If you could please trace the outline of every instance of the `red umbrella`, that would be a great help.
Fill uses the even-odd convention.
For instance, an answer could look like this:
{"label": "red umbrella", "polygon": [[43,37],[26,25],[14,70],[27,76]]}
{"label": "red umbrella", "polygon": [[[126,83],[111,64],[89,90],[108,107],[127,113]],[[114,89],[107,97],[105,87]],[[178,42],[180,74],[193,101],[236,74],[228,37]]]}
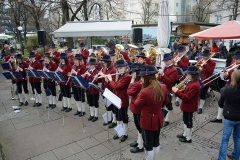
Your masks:
{"label": "red umbrella", "polygon": [[240,37],[240,22],[236,21],[230,21],[223,24],[212,28],[205,31],[203,31],[195,36],[194,37],[194,38],[199,40],[214,39],[239,39]]}

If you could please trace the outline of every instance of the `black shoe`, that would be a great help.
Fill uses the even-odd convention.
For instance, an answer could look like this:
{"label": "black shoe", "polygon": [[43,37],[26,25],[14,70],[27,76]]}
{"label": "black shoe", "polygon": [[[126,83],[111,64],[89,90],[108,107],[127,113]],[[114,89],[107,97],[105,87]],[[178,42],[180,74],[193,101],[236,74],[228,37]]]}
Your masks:
{"label": "black shoe", "polygon": [[64,107],[60,110],[63,111],[64,111],[68,108],[66,107]]}
{"label": "black shoe", "polygon": [[73,115],[78,115],[82,112],[78,111]]}
{"label": "black shoe", "polygon": [[36,107],[37,105],[37,103],[35,103],[34,102],[33,107]]}
{"label": "black shoe", "polygon": [[135,141],[129,145],[131,146],[129,147],[137,147],[138,145],[137,141]]}
{"label": "black shoe", "polygon": [[222,123],[222,119],[218,119],[216,118],[211,120],[210,121],[210,122],[215,123]]}
{"label": "black shoe", "polygon": [[192,139],[188,140],[185,138],[179,138],[179,141],[185,143],[192,143],[192,140],[190,140]]}
{"label": "black shoe", "polygon": [[202,114],[202,109],[201,108],[197,110],[199,111],[196,113],[201,114]]}
{"label": "black shoe", "polygon": [[27,100],[24,104],[26,107],[28,105],[28,101]]}
{"label": "black shoe", "polygon": [[92,120],[92,122],[94,122],[98,120],[98,117],[94,117]]}
{"label": "black shoe", "polygon": [[169,122],[168,121],[164,121],[164,127],[168,126],[169,124]]}
{"label": "black shoe", "polygon": [[179,134],[178,136],[177,134],[177,138],[186,138],[186,137],[182,135],[184,134]]}
{"label": "black shoe", "polygon": [[125,135],[121,136],[120,140],[122,141],[120,142],[124,142],[128,137],[128,135]]}
{"label": "black shoe", "polygon": [[73,108],[68,108],[64,111],[66,112],[70,112],[72,109]]}
{"label": "black shoe", "polygon": [[177,102],[176,100],[175,105],[178,106],[180,105],[178,100]]}
{"label": "black shoe", "polygon": [[81,117],[85,115],[85,112],[81,112],[79,115],[79,117]]}
{"label": "black shoe", "polygon": [[23,104],[25,103],[21,102],[20,101],[19,106],[23,106]]}
{"label": "black shoe", "polygon": [[144,148],[140,149],[138,148],[140,147],[135,147],[130,150],[131,153],[135,153],[144,152]]}
{"label": "black shoe", "polygon": [[114,141],[115,140],[119,138],[117,134],[116,133],[113,137]]}
{"label": "black shoe", "polygon": [[104,121],[103,126],[105,126],[111,124],[111,121],[110,121],[106,123]]}
{"label": "black shoe", "polygon": [[50,104],[45,108],[51,108],[52,106],[52,104]]}
{"label": "black shoe", "polygon": [[94,117],[95,116],[90,116],[88,119],[88,121],[91,121]]}
{"label": "black shoe", "polygon": [[41,103],[37,103],[37,107],[42,106],[42,104]]}
{"label": "black shoe", "polygon": [[112,123],[107,127],[111,128],[115,128],[113,127],[117,126],[117,123]]}
{"label": "black shoe", "polygon": [[52,109],[56,108],[56,104],[54,104],[51,106],[51,110]]}

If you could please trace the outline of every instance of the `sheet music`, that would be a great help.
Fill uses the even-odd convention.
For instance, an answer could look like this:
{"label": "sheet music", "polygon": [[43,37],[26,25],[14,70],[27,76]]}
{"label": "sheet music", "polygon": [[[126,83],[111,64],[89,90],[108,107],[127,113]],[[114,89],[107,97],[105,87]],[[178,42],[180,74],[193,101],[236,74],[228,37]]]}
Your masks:
{"label": "sheet music", "polygon": [[119,138],[120,137],[124,134],[124,129],[122,125],[123,124],[118,124],[120,125],[117,125],[114,129],[116,132]]}
{"label": "sheet music", "polygon": [[103,96],[106,98],[114,105],[119,109],[121,108],[121,102],[122,104],[121,99],[108,89],[106,87],[103,94]]}
{"label": "sheet music", "polygon": [[107,108],[112,104],[111,101],[110,101],[106,98],[104,98],[104,104],[105,104]]}

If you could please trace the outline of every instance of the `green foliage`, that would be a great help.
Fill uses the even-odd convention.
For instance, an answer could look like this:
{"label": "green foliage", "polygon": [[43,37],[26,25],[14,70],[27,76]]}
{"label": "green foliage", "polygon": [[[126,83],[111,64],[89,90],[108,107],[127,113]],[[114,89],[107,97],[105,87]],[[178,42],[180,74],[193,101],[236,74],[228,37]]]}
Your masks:
{"label": "green foliage", "polygon": [[99,44],[103,44],[103,42],[102,37],[93,37],[92,40],[92,44],[95,45]]}
{"label": "green foliage", "polygon": [[33,46],[38,46],[38,37],[36,36],[31,36],[27,38],[29,39],[28,40],[26,44],[25,45],[25,49],[28,49],[26,50],[30,52],[32,47]]}

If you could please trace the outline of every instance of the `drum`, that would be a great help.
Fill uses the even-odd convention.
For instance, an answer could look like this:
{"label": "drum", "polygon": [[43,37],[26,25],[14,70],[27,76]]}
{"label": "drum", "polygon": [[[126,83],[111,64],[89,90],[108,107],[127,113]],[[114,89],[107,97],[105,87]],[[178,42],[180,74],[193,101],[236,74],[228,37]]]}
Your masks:
{"label": "drum", "polygon": [[[220,68],[215,68],[214,73],[213,71],[213,76],[215,74],[217,74],[210,79],[213,80],[214,79],[216,80],[213,81],[212,82],[210,88],[215,91],[220,92],[220,89],[226,85],[226,81],[222,80],[219,75],[219,74],[216,73],[220,73],[223,68],[222,68],[218,67]],[[219,77],[216,79],[214,78],[218,77],[217,76]]]}

